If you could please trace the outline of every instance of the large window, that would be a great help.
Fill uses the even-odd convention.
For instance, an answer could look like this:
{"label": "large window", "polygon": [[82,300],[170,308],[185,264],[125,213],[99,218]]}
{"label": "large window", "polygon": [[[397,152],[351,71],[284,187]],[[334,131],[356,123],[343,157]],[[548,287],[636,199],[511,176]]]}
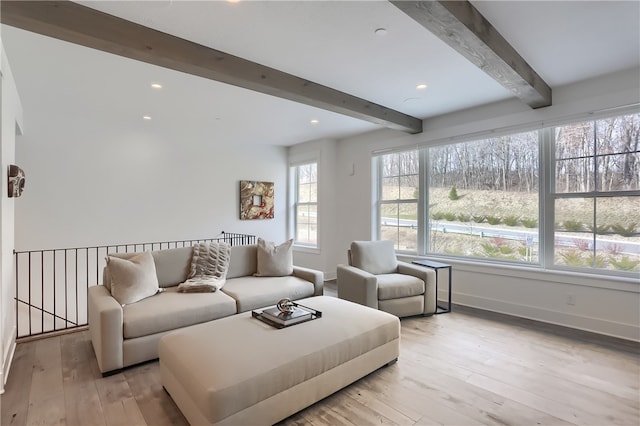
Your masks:
{"label": "large window", "polygon": [[434,253],[493,258],[527,262],[538,262],[539,193],[538,189],[539,175],[539,140],[537,131],[431,148],[428,153],[430,161],[428,182],[429,186],[429,252]]}
{"label": "large window", "polygon": [[640,113],[494,137],[378,156],[377,200],[378,238],[393,240],[398,250],[410,253],[482,258],[513,263],[528,263],[565,269],[596,268],[622,274],[640,271]]}
{"label": "large window", "polygon": [[563,126],[555,129],[555,181],[553,194],[554,200],[554,264],[580,268],[601,268],[637,271],[640,264],[640,114],[635,114]]}
{"label": "large window", "polygon": [[318,187],[317,162],[294,166],[292,169],[294,192],[294,239],[296,244],[313,247],[317,247],[318,243]]}

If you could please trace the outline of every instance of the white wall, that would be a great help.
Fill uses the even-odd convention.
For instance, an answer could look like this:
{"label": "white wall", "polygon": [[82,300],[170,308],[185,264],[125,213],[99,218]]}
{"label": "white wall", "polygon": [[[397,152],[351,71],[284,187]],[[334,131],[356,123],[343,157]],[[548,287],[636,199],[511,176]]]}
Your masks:
{"label": "white wall", "polygon": [[[286,233],[286,189],[287,157],[285,148],[264,146],[258,147],[229,146],[189,133],[189,128],[177,139],[174,134],[155,137],[137,130],[120,128],[117,123],[60,121],[51,118],[44,108],[25,100],[25,108],[29,113],[29,132],[22,137],[16,155],[28,177],[24,194],[16,210],[16,248],[21,250],[214,237],[221,231],[257,234],[267,239],[282,240]],[[239,221],[239,180],[275,181],[276,201],[275,220]]]}
{"label": "white wall", "polygon": [[[516,128],[534,123],[541,126],[594,111],[613,109],[640,102],[640,69],[634,69],[555,89],[553,106],[534,111],[515,100],[426,120],[423,134],[411,135],[389,130],[383,130],[360,135],[340,141],[337,152],[336,185],[338,220],[334,252],[345,253],[351,241],[371,239],[371,215],[373,199],[371,192],[372,166],[372,152],[379,150],[450,142],[464,135],[485,132],[495,129]],[[454,266],[453,279],[453,302],[462,304],[569,326],[633,340],[640,341],[640,283],[592,275],[563,274],[473,263],[451,262]],[[565,303],[568,294],[573,295],[576,302],[572,307]],[[446,295],[440,288],[440,297],[444,299]],[[355,174],[347,173],[354,165]]]}
{"label": "white wall", "polygon": [[0,393],[4,392],[4,387],[15,347],[16,328],[14,298],[15,292],[15,269],[13,260],[14,240],[14,211],[17,200],[8,196],[8,179],[7,172],[9,165],[15,163],[15,156],[16,134],[22,127],[22,108],[9,63],[0,39],[0,72],[2,79],[0,90],[1,106],[0,112],[1,120],[0,165],[0,234],[2,242],[0,248],[0,340],[1,344],[0,361]]}
{"label": "white wall", "polygon": [[335,194],[337,158],[337,140],[319,140],[295,145],[289,148],[289,160],[291,164],[312,159],[318,161],[318,202],[319,206],[318,243],[318,249],[294,247],[294,264],[301,265],[323,271],[326,279],[335,279],[336,275],[337,254],[333,249],[336,243],[337,209]]}

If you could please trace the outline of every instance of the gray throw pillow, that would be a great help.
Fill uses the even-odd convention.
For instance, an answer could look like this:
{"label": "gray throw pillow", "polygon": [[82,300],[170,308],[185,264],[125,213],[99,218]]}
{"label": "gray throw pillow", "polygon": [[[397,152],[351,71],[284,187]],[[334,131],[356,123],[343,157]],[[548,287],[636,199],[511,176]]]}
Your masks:
{"label": "gray throw pillow", "polygon": [[258,276],[285,276],[292,275],[293,271],[293,265],[292,252],[293,238],[277,246],[272,242],[268,242],[258,237],[257,252],[257,272],[253,275]]}
{"label": "gray throw pillow", "polygon": [[154,295],[159,292],[159,287],[154,260],[151,252],[148,251],[134,256],[128,259],[124,259],[112,256],[106,258],[108,271],[111,277],[111,294],[122,306],[133,303]]}

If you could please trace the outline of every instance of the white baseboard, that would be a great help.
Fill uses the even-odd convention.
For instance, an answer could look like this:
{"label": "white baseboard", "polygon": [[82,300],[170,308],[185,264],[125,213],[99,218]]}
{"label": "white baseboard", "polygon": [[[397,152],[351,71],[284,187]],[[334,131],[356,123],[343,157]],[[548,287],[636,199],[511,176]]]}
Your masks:
{"label": "white baseboard", "polygon": [[640,325],[627,324],[596,318],[581,316],[565,312],[548,310],[538,307],[511,303],[501,300],[460,293],[453,293],[454,304],[462,305],[543,322],[601,334],[633,341],[640,342]]}
{"label": "white baseboard", "polygon": [[324,280],[326,281],[333,280],[337,279],[337,273],[334,269],[334,271],[328,272],[324,272]]}
{"label": "white baseboard", "polygon": [[6,350],[4,354],[2,369],[0,372],[0,394],[4,394],[4,388],[6,384],[9,374],[10,369],[13,359],[15,353],[16,345],[16,327],[14,326],[10,333],[10,341],[8,345],[6,345]]}

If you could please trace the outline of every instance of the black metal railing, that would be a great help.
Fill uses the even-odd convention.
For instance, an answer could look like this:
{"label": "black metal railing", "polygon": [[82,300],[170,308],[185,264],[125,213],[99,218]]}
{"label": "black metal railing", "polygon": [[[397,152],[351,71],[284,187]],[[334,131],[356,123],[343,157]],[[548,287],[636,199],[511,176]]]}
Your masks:
{"label": "black metal railing", "polygon": [[192,246],[197,243],[215,241],[224,241],[233,246],[253,244],[257,241],[255,235],[222,232],[218,237],[203,239],[108,245],[84,247],[23,251],[15,251],[15,287],[17,339],[67,330],[86,326],[88,322],[87,299],[87,287],[100,284],[106,256],[110,253],[131,253]]}

